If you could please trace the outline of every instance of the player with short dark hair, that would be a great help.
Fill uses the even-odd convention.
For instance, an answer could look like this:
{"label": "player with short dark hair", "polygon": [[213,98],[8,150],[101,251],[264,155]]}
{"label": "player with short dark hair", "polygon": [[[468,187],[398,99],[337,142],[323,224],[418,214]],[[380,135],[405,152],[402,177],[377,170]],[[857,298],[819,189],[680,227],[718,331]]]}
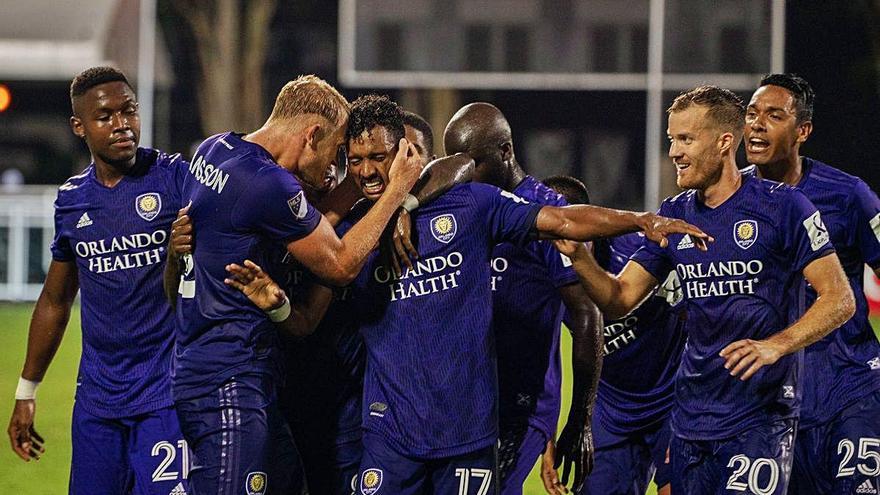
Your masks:
{"label": "player with short dark hair", "polygon": [[[635,310],[624,318],[606,321],[604,329],[603,363],[593,420],[595,451],[594,468],[585,481],[581,494],[644,495],[652,477],[661,495],[670,493],[670,469],[666,459],[670,438],[669,415],[674,399],[674,377],[679,364],[686,337],[683,332],[681,315],[671,308],[680,302],[681,292],[676,273],[672,272],[662,286]],[[619,273],[644,240],[637,234],[628,234],[610,239],[600,239],[593,243],[594,256],[601,267],[611,273]],[[555,176],[544,180],[545,184],[562,194],[570,204],[582,204],[589,199],[586,185],[573,177]]]}
{"label": "player with short dark hair", "polygon": [[[788,485],[800,394],[800,349],[822,338],[853,315],[853,297],[818,211],[801,192],[791,187],[741,174],[735,164],[735,151],[742,137],[745,108],[740,98],[730,91],[706,85],[680,94],[668,110],[669,155],[676,168],[678,185],[687,191],[664,201],[658,213],[694,222],[715,239],[706,251],[690,235],[673,236],[665,247],[645,242],[616,277],[604,271],[587,251],[573,243],[559,243],[561,249],[573,257],[575,267],[594,301],[609,318],[620,318],[634,309],[675,269],[682,285],[688,342],[676,379],[676,404],[672,414],[673,437],[670,448],[673,493],[713,493],[730,490],[783,495]],[[820,297],[805,313],[801,305],[805,277]]]}
{"label": "player with short dark hair", "polygon": [[589,192],[585,184],[576,178],[570,176],[560,175],[556,175],[545,178],[542,182],[562,196],[570,204],[591,204]]}
{"label": "player with short dark hair", "polygon": [[[550,241],[535,241],[520,245],[507,242],[495,246],[492,256],[493,327],[498,351],[500,440],[499,467],[502,494],[521,494],[524,481],[542,453],[546,453],[541,478],[548,490],[560,490],[568,481],[571,464],[566,462],[561,483],[556,472],[556,431],[561,402],[561,367],[559,345],[562,318],[565,308],[570,314],[569,326],[573,339],[572,364],[575,375],[572,385],[572,404],[566,425],[559,439],[558,457],[569,460],[575,467],[574,486],[578,487],[591,467],[593,450],[590,422],[601,365],[601,317],[578,282],[576,274]],[[499,109],[487,103],[473,103],[465,106],[452,117],[444,133],[444,142],[448,152],[467,152],[477,163],[475,180],[496,186],[529,202],[541,205],[566,206],[564,199],[524,171],[516,160],[509,123]]]}
{"label": "player with short dark hair", "polygon": [[179,184],[189,165],[177,155],[170,156],[157,150],[138,147],[140,127],[136,97],[123,72],[111,67],[93,67],[78,74],[71,83],[70,94],[73,114],[69,121],[74,134],[84,140],[94,161],[82,174],[70,178],[60,187],[55,205],[55,235],[51,248],[53,258],[31,321],[28,349],[9,430],[14,451],[25,460],[40,457],[42,439],[34,432],[35,387],[43,378],[62,339],[76,293],[81,290],[83,344],[72,423],[72,453],[70,493],[125,493],[165,495],[186,492],[189,450],[181,434],[172,402],[169,372],[174,338],[173,314],[163,297],[162,274],[168,231],[181,203]]}
{"label": "player with short dark hair", "polygon": [[[864,181],[819,161],[800,155],[800,149],[813,130],[812,122],[814,93],[808,82],[793,74],[770,74],[762,79],[747,108],[744,131],[748,161],[752,164],[744,173],[783,182],[802,191],[818,208],[839,256],[856,301],[856,315],[820,341],[805,349],[804,395],[798,432],[790,493],[832,493],[838,495],[852,495],[878,492],[880,488],[880,465],[871,460],[880,446],[880,346],[870,325],[863,285],[864,264],[868,264],[876,273],[880,273],[880,200]],[[808,288],[807,304],[816,300],[815,290]]]}
{"label": "player with short dark hair", "polygon": [[404,110],[403,118],[407,139],[415,144],[420,156],[429,157],[429,161],[435,156],[434,149],[434,136],[432,126],[421,116],[411,111]]}

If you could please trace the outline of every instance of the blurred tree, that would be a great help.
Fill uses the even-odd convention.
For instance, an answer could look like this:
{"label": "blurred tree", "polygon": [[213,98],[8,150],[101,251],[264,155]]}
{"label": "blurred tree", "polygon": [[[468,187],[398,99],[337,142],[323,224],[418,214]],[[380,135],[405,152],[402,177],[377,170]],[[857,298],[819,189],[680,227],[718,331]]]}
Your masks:
{"label": "blurred tree", "polygon": [[177,0],[169,3],[190,28],[198,67],[196,92],[203,134],[207,136],[228,130],[250,131],[262,125],[266,117],[264,109],[264,68],[269,46],[270,25],[277,6],[277,0]]}

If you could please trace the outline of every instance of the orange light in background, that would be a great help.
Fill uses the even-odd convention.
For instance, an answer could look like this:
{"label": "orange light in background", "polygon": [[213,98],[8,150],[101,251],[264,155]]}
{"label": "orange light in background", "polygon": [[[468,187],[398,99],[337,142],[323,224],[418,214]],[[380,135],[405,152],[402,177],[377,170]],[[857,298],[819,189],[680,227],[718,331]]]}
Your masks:
{"label": "orange light in background", "polygon": [[11,93],[7,86],[0,84],[0,112],[6,111],[9,107],[11,103],[12,97]]}

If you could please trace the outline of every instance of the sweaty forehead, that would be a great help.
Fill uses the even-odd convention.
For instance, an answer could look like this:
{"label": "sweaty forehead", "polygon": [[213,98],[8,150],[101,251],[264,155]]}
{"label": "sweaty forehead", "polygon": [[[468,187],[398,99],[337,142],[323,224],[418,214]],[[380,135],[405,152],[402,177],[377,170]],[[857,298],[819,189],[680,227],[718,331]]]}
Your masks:
{"label": "sweaty forehead", "polygon": [[693,105],[685,109],[670,113],[668,119],[668,132],[670,135],[681,134],[694,134],[711,127],[712,122],[707,115],[708,108],[698,105]]}
{"label": "sweaty forehead", "polygon": [[363,132],[359,135],[351,138],[348,144],[350,154],[361,155],[366,155],[372,153],[378,153],[389,152],[394,149],[395,144],[390,133],[385,127],[380,126],[376,126]]}
{"label": "sweaty forehead", "polygon": [[103,108],[108,108],[112,109],[126,104],[130,101],[135,102],[136,98],[134,93],[130,87],[125,83],[121,81],[112,81],[95,86],[74,99],[75,107],[78,111],[92,111]]}
{"label": "sweaty forehead", "polygon": [[794,97],[790,91],[782,87],[773,85],[765,85],[756,90],[749,103],[749,107],[757,107],[778,108],[793,111],[795,107]]}

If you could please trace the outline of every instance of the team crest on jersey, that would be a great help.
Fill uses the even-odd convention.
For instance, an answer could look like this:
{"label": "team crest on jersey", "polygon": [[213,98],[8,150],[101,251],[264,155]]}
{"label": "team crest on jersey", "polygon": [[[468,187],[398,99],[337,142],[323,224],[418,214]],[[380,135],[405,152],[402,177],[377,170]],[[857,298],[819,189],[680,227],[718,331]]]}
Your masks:
{"label": "team crest on jersey", "polygon": [[135,203],[137,214],[146,221],[151,221],[158,216],[161,210],[161,196],[157,193],[146,193],[137,197]]}
{"label": "team crest on jersey", "polygon": [[362,495],[372,495],[378,492],[381,486],[383,479],[383,471],[380,469],[371,468],[364,471],[361,477],[360,488]]}
{"label": "team crest on jersey", "polygon": [[247,475],[245,486],[247,495],[265,495],[267,487],[267,474],[264,472],[252,472]]}
{"label": "team crest on jersey", "polygon": [[738,222],[734,226],[734,239],[737,245],[743,249],[748,249],[756,242],[758,234],[758,225],[756,221],[752,220],[743,220]]}
{"label": "team crest on jersey", "polygon": [[431,232],[434,238],[443,243],[449,243],[454,237],[457,231],[457,223],[453,214],[444,214],[436,217],[431,220]]}

